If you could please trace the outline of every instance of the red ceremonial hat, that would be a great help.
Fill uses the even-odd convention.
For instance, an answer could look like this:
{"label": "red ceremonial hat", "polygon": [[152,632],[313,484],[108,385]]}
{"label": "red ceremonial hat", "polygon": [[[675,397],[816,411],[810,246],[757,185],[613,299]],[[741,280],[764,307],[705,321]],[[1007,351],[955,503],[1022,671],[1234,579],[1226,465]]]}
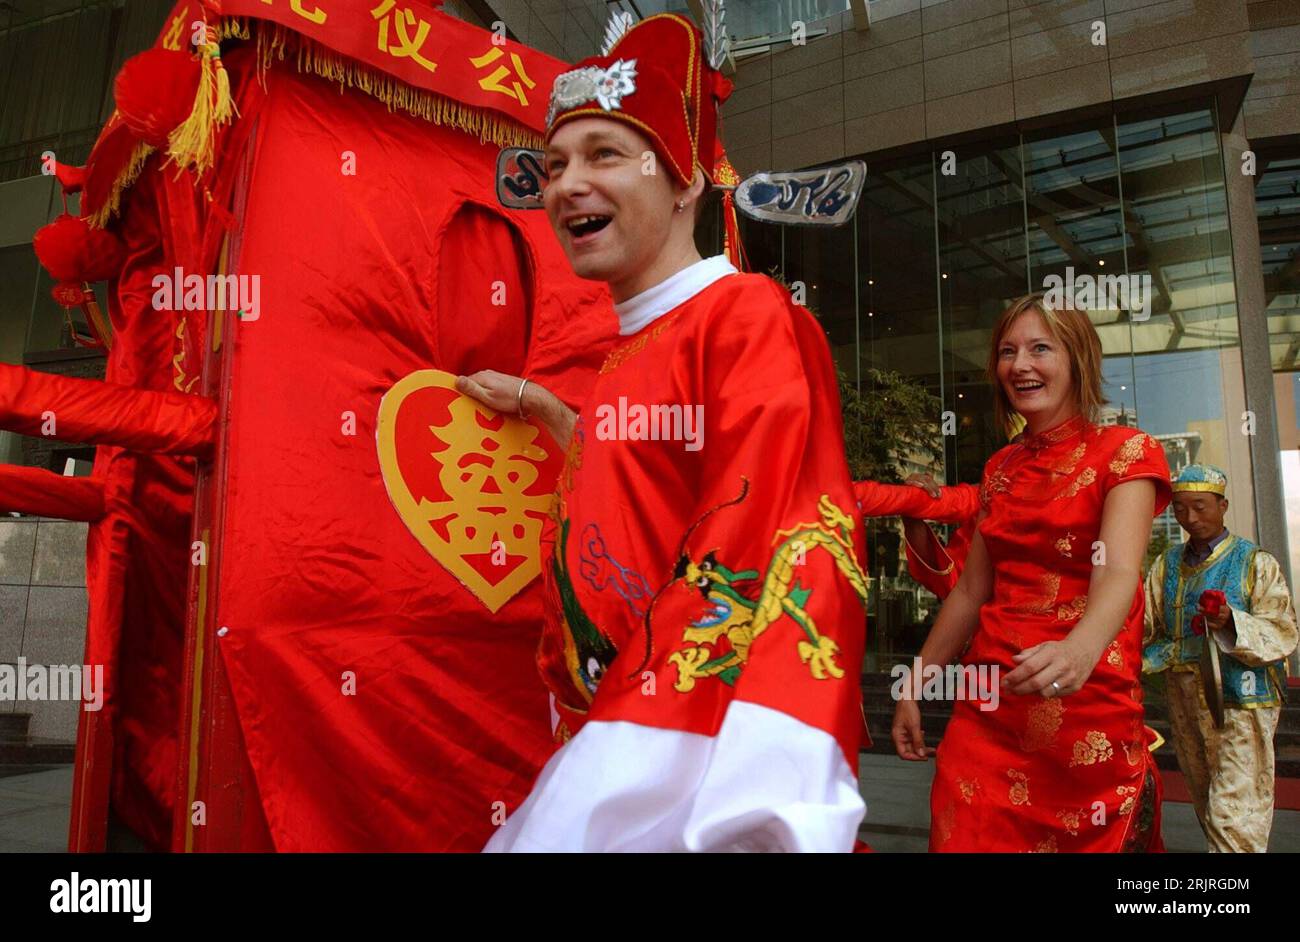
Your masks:
{"label": "red ceremonial hat", "polygon": [[547,120],[547,141],[566,121],[586,117],[600,117],[623,121],[647,136],[678,182],[688,186],[698,164],[709,182],[725,182],[716,178],[720,168],[728,168],[718,137],[718,108],[732,91],[732,83],[711,65],[701,32],[688,18],[675,14],[661,14],[649,17],[627,30],[605,54],[585,59],[555,80]]}

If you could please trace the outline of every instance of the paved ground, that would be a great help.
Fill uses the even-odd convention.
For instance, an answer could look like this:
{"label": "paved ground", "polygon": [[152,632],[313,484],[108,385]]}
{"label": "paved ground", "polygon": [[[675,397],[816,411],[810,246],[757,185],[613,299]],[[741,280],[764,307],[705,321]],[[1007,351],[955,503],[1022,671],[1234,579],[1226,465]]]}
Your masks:
{"label": "paved ground", "polygon": [[0,852],[66,852],[72,785],[72,765],[55,770],[0,778]]}
{"label": "paved ground", "polygon": [[[934,763],[906,763],[892,756],[866,755],[861,756],[861,781],[869,812],[860,835],[877,852],[924,852],[927,846],[929,821],[928,796]],[[72,776],[70,767],[56,770],[0,779],[0,852],[65,851]],[[1163,808],[1163,836],[1168,850],[1177,852],[1204,852],[1204,840],[1189,803],[1166,801]],[[1270,851],[1300,851],[1300,811],[1276,811]]]}

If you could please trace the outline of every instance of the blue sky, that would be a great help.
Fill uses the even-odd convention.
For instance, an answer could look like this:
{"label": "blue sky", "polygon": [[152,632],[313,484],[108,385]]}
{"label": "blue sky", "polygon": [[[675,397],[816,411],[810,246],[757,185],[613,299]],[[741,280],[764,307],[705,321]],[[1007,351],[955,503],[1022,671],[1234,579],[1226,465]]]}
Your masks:
{"label": "blue sky", "polygon": [[1131,414],[1136,408],[1141,429],[1151,434],[1167,434],[1185,431],[1189,421],[1223,418],[1222,382],[1218,349],[1173,352],[1133,357],[1126,356],[1107,358],[1103,364],[1103,391],[1113,408],[1126,407]]}

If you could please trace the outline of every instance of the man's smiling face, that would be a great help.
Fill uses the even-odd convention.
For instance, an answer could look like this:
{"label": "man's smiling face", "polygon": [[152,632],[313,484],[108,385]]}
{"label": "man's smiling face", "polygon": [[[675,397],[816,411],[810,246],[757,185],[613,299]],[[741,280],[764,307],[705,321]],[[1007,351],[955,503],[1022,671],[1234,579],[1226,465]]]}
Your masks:
{"label": "man's smiling face", "polygon": [[647,138],[621,121],[593,117],[570,120],[556,131],[546,148],[545,163],[548,179],[543,195],[547,215],[576,275],[619,285],[648,268],[667,244],[672,221],[676,193],[670,173],[657,166],[657,159]]}

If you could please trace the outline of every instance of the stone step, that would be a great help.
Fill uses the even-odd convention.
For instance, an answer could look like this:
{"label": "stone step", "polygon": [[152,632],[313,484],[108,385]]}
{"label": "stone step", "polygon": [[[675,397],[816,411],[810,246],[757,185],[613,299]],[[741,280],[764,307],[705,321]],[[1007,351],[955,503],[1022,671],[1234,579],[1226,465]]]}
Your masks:
{"label": "stone step", "polygon": [[28,737],[28,733],[31,717],[30,713],[0,713],[0,744],[17,743],[25,743]]}
{"label": "stone step", "polygon": [[75,759],[75,744],[35,737],[31,737],[28,741],[19,743],[0,741],[0,778],[43,771],[72,764]]}

